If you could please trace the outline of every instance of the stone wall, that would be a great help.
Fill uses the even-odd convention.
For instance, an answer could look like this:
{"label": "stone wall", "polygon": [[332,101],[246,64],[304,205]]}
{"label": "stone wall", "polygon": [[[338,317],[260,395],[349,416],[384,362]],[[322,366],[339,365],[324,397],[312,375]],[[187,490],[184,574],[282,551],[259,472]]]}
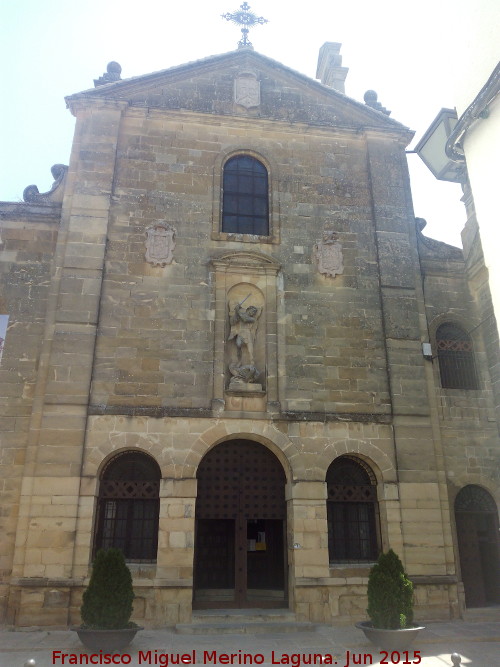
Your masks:
{"label": "stone wall", "polygon": [[479,384],[477,389],[466,390],[442,388],[438,360],[434,358],[431,369],[448,486],[452,502],[460,488],[468,484],[479,484],[496,494],[500,467],[500,449],[498,445],[498,427],[495,390],[496,370],[488,350],[492,343],[493,322],[489,310],[484,308],[480,296],[485,287],[481,257],[476,254],[472,279],[468,280],[465,261],[457,258],[446,260],[426,257],[421,264],[425,273],[425,287],[426,309],[433,354],[437,355],[435,340],[436,331],[440,324],[450,321],[459,325],[464,331],[469,332],[473,343],[474,358]]}
{"label": "stone wall", "polygon": [[[423,359],[422,347],[445,316],[478,326],[477,289],[470,295],[462,257],[437,245],[427,247],[415,230],[404,148],[411,136],[406,127],[267,61],[260,75],[262,102],[249,109],[235,103],[233,84],[242,60],[260,62],[258,55],[230,54],[224,68],[201,63],[186,79],[186,68],[139,82],[119,82],[67,99],[78,121],[57,234],[58,209],[7,205],[2,237],[2,313],[10,314],[9,333],[0,371],[7,399],[2,446],[7,540],[1,554],[4,598],[11,573],[10,624],[62,626],[78,620],[78,607],[92,556],[100,477],[107,462],[118,452],[138,450],[152,455],[161,469],[158,562],[132,567],[137,597],[135,619],[151,627],[186,622],[191,618],[197,469],[204,455],[215,445],[233,439],[251,439],[272,450],[286,474],[288,591],[290,606],[301,620],[340,622],[364,616],[368,567],[329,563],[326,506],[326,471],[335,458],[349,454],[368,464],[376,481],[380,548],[398,551],[416,585],[417,617],[446,618],[460,613],[451,511],[454,489],[472,482],[497,490],[498,433],[488,369],[492,354],[473,333],[482,389],[471,392],[441,389],[436,364]],[[258,158],[269,172],[270,236],[263,237],[220,231],[221,175],[225,161],[240,152]],[[249,290],[260,309],[254,354],[262,376],[259,390],[247,395],[229,388],[230,299],[243,299]],[[321,273],[314,254],[325,230],[337,234],[344,270],[334,277]],[[166,261],[152,262],[146,242],[157,224],[171,243]]]}
{"label": "stone wall", "polygon": [[[223,156],[229,156],[237,145],[270,164],[272,197],[280,201],[272,222],[275,235],[279,234],[281,243],[245,242],[244,249],[265,253],[282,267],[282,285],[278,292],[280,321],[287,324],[278,352],[282,378],[280,394],[283,410],[389,413],[386,357],[382,331],[376,246],[371,215],[365,144],[358,136],[311,130],[305,142],[299,127],[227,119],[223,125],[207,126],[205,119],[178,113],[141,113],[135,110],[126,113],[120,133],[114,195],[111,208],[106,273],[100,312],[100,331],[94,375],[92,403],[101,405],[208,408],[213,395],[212,358],[214,347],[214,286],[208,264],[212,258],[241,246],[233,241],[212,239],[213,215],[218,225],[220,193],[213,185]],[[320,275],[312,257],[314,244],[321,239],[325,225],[337,230],[343,246],[345,273],[333,279]],[[145,259],[146,230],[161,218],[177,229],[173,263],[164,267],[151,266]],[[324,193],[333,173],[338,179],[336,188]]]}
{"label": "stone wall", "polygon": [[1,204],[0,212],[0,315],[9,315],[8,328],[0,365],[0,505],[2,509],[0,516],[0,530],[2,537],[0,548],[0,620],[5,620],[8,592],[8,583],[12,569],[22,481],[29,435],[31,413],[35,394],[35,387],[45,329],[45,317],[51,278],[51,268],[58,229],[60,207],[47,205],[32,206],[24,204]]}

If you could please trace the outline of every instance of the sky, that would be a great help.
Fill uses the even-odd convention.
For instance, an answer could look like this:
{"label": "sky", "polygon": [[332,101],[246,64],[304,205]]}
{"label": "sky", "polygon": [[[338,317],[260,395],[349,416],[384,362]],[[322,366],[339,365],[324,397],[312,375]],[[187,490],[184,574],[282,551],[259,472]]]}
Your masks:
{"label": "sky", "polygon": [[[43,0],[4,0],[0,5],[0,54],[3,102],[0,106],[0,201],[21,201],[25,186],[36,183],[41,193],[49,190],[53,180],[49,168],[56,163],[68,164],[75,120],[67,109],[63,97],[93,87],[93,80],[104,73],[109,60],[121,63],[123,79],[168,68],[205,57],[234,50],[241,35],[238,27],[220,18],[223,13],[237,11],[242,0],[188,0],[173,3],[166,0],[117,1],[113,0]],[[473,0],[351,0],[347,3],[330,0],[309,0],[303,4],[280,0],[254,0],[249,3],[253,12],[268,19],[268,24],[251,29],[250,38],[256,51],[315,79],[319,47],[327,41],[342,43],[343,66],[349,67],[345,94],[361,102],[367,89],[376,89],[380,103],[392,111],[391,117],[416,131],[411,150],[443,106],[453,108],[460,73],[456,71],[454,56],[466,27],[459,20],[461,3]],[[462,193],[459,185],[435,180],[416,154],[408,154],[415,215],[427,219],[425,234],[455,245],[461,245],[460,232],[465,222],[465,209],[460,200]]]}

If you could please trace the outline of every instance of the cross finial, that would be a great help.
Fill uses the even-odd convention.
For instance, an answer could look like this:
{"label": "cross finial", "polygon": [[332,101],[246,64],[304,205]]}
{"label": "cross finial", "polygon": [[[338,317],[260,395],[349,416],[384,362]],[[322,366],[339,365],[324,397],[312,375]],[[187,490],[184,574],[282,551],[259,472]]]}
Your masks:
{"label": "cross finial", "polygon": [[232,13],[227,13],[220,15],[225,19],[243,27],[241,28],[242,38],[238,43],[238,48],[253,48],[253,46],[248,39],[249,28],[259,24],[263,24],[268,22],[268,20],[262,17],[258,17],[254,12],[250,11],[250,5],[246,2],[240,5],[240,9]]}

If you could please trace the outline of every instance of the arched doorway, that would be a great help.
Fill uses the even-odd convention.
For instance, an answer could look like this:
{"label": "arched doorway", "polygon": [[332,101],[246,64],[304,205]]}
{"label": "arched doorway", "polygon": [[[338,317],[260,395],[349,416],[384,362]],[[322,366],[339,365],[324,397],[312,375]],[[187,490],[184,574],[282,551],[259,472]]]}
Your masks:
{"label": "arched doorway", "polygon": [[201,462],[197,472],[198,486],[196,509],[196,522],[193,607],[197,608],[252,607],[286,607],[285,536],[286,505],[285,500],[285,475],[282,466],[274,454],[261,444],[247,440],[232,440],[218,445],[208,452]]}
{"label": "arched doorway", "polygon": [[455,514],[462,580],[464,584],[466,607],[481,607],[490,604],[500,603],[500,555],[498,514],[495,502],[491,495],[484,489],[475,485],[470,485],[463,488],[458,494],[455,501]]}

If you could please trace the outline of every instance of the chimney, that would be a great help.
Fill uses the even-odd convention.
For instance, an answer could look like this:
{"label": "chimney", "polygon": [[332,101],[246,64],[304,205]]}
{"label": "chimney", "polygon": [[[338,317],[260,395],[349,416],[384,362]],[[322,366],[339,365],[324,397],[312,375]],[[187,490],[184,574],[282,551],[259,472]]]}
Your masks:
{"label": "chimney", "polygon": [[339,55],[340,53],[341,43],[327,42],[320,49],[319,53],[316,77],[321,83],[345,94],[345,88],[344,83],[349,69],[341,66],[343,57]]}

